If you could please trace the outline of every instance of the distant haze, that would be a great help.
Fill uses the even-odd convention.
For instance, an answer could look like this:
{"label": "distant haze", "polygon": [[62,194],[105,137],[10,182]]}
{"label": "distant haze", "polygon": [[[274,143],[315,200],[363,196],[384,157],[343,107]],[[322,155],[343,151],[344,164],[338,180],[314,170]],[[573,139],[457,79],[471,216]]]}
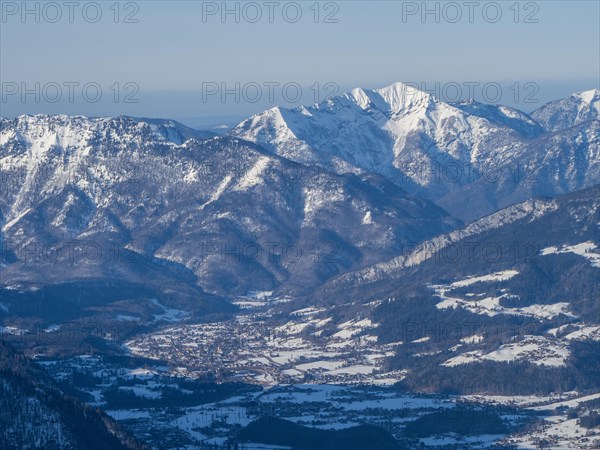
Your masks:
{"label": "distant haze", "polygon": [[599,2],[592,1],[521,2],[516,9],[513,2],[499,2],[500,11],[490,2],[477,2],[471,11],[461,2],[453,2],[454,10],[443,2],[319,2],[299,2],[301,18],[294,24],[296,10],[286,2],[276,2],[271,12],[264,2],[155,2],[121,2],[118,11],[112,3],[101,3],[100,17],[94,8],[70,10],[64,3],[56,2],[60,9],[40,6],[38,2],[28,2],[29,12],[21,10],[23,2],[3,2],[0,32],[0,78],[2,82],[1,115],[7,117],[28,113],[63,113],[93,116],[122,115],[176,118],[192,126],[211,127],[221,123],[234,124],[249,115],[276,105],[301,106],[356,87],[377,88],[399,81],[416,83],[453,98],[459,85],[462,99],[468,96],[468,86],[474,86],[474,98],[479,101],[496,100],[493,87],[486,95],[481,89],[486,82],[501,86],[500,102],[529,112],[546,102],[577,91],[600,87],[600,56]]}

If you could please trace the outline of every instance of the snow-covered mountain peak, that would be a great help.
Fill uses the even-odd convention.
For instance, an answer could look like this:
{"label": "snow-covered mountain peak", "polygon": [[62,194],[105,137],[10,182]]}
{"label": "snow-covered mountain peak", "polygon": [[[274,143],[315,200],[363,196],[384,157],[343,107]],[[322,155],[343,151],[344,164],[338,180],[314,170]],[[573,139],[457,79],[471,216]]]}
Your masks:
{"label": "snow-covered mountain peak", "polygon": [[[384,88],[372,90],[359,88],[310,106],[293,109],[274,108],[255,115],[232,130],[232,135],[264,146],[267,150],[298,162],[322,165],[331,170],[340,169],[344,172],[366,171],[379,173],[394,180],[408,176],[410,181],[421,187],[431,185],[432,174],[439,159],[443,164],[450,160],[457,160],[465,164],[485,164],[491,150],[495,153],[507,146],[500,142],[509,141],[513,145],[523,139],[540,134],[544,130],[527,115],[513,109],[475,103],[455,104],[446,103],[410,85],[398,82]],[[450,187],[443,179],[434,189],[444,192]]]}
{"label": "snow-covered mountain peak", "polygon": [[415,107],[425,107],[429,104],[439,102],[433,96],[412,86],[399,82],[397,82],[389,86],[375,90],[386,102],[389,106],[390,110],[395,113]]}
{"label": "snow-covered mountain peak", "polygon": [[532,117],[542,125],[547,130],[553,132],[559,131],[592,120],[600,120],[600,90],[596,89],[592,89],[572,94],[568,97],[547,103],[532,113]]}
{"label": "snow-covered mountain peak", "polygon": [[347,98],[354,101],[357,104],[364,109],[372,102],[368,94],[364,89],[360,88],[355,88],[348,93],[342,94]]}
{"label": "snow-covered mountain peak", "polygon": [[427,108],[430,104],[439,102],[436,98],[429,94],[414,87],[400,82],[398,82],[383,88],[373,90],[365,89],[359,87],[352,90],[330,100],[334,103],[343,99],[351,101],[364,110],[375,109],[386,114],[386,115],[399,113],[416,108]]}
{"label": "snow-covered mountain peak", "polygon": [[593,89],[584,91],[575,93],[574,92],[573,96],[578,98],[585,103],[589,105],[594,104],[597,108],[600,103],[600,89]]}

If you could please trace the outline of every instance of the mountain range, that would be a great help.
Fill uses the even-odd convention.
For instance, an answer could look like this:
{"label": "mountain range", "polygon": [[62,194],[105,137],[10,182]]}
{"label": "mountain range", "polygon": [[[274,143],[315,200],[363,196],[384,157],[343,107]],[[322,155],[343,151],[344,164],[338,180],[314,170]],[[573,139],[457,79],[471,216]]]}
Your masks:
{"label": "mountain range", "polygon": [[436,202],[453,215],[465,221],[471,221],[509,205],[537,195],[557,195],[592,185],[600,181],[599,152],[599,132],[600,90],[592,90],[574,94],[568,98],[546,104],[529,115],[507,106],[482,104],[474,101],[448,103],[405,84],[397,83],[385,88],[374,90],[357,89],[311,106],[291,109],[276,107],[251,117],[232,130],[233,135],[258,144],[274,153],[299,162],[318,165],[339,173],[368,171],[381,174],[407,190]]}
{"label": "mountain range", "polygon": [[[312,166],[305,166],[270,153],[257,146],[232,137],[185,139],[190,131],[172,122],[147,122],[133,118],[95,119],[61,116],[24,116],[0,122],[2,185],[0,208],[4,288],[13,290],[4,297],[11,300],[19,292],[41,289],[32,305],[46,298],[45,310],[57,295],[44,292],[45,286],[63,286],[58,297],[77,298],[69,308],[52,311],[71,311],[104,306],[109,298],[124,305],[121,314],[139,306],[138,296],[153,297],[196,315],[229,309],[219,295],[243,295],[251,291],[283,289],[305,293],[333,276],[391,257],[407,242],[421,241],[455,227],[459,222],[430,201],[411,195],[378,174],[337,174]],[[80,298],[83,281],[98,300]],[[30,303],[15,301],[15,312]],[[157,314],[161,311],[150,304],[145,306]]]}
{"label": "mountain range", "polygon": [[535,197],[560,195],[600,182],[600,147],[598,143],[600,91],[591,90],[549,103],[529,115],[511,108],[474,102],[448,103],[401,83],[377,90],[356,89],[312,106],[293,109],[275,108],[258,114],[239,124],[227,136],[215,137],[169,120],[123,117],[94,119],[77,116],[26,116],[0,120],[1,168],[0,215],[4,287],[20,290],[83,280],[145,285],[159,298],[182,298],[179,308],[194,303],[199,311],[226,311],[222,297],[257,291],[277,291],[307,295],[331,279],[384,263],[410,247],[513,204]]}

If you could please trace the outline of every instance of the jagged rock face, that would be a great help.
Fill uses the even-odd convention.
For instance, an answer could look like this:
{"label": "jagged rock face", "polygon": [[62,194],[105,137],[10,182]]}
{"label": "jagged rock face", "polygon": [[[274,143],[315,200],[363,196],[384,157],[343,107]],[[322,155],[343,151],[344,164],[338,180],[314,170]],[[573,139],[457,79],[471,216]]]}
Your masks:
{"label": "jagged rock face", "polygon": [[[296,161],[318,164],[340,173],[365,171],[379,173],[408,190],[440,202],[453,214],[465,220],[473,220],[517,201],[523,201],[533,193],[547,195],[567,192],[600,182],[597,166],[598,140],[598,90],[586,91],[542,107],[530,116],[520,111],[503,106],[486,105],[475,102],[447,103],[401,83],[377,90],[357,89],[312,106],[294,109],[274,108],[249,118],[231,131],[233,135],[260,144],[274,153]],[[557,166],[564,169],[553,179],[542,178],[547,166],[554,170]],[[463,204],[473,195],[489,199],[475,203],[466,211]],[[579,133],[566,129],[574,124],[584,127]],[[567,178],[571,181],[569,187],[562,181]],[[551,136],[555,132],[560,132],[561,136]]]}
{"label": "jagged rock face", "polygon": [[[2,239],[18,250],[82,241],[105,255],[121,248],[152,262],[158,261],[195,275],[200,286],[225,295],[286,286],[308,289],[337,274],[392,256],[405,241],[421,241],[457,225],[443,210],[429,202],[407,194],[397,186],[376,175],[339,175],[286,160],[236,138],[186,139],[186,130],[174,122],[146,122],[129,118],[100,119],[60,116],[25,116],[0,122],[2,189],[0,197],[0,216],[2,220]],[[109,264],[90,257],[74,265],[71,257],[71,276],[131,274],[132,264]],[[20,275],[31,281],[57,281],[57,262],[42,258],[38,265],[48,270],[31,271],[21,260],[5,269],[6,277]]]}

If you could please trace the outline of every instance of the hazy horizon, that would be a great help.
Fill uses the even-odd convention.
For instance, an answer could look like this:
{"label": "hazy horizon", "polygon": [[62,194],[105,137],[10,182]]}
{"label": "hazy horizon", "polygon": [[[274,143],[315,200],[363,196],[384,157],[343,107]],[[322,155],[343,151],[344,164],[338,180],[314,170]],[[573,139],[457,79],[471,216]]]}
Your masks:
{"label": "hazy horizon", "polygon": [[[192,128],[211,129],[223,125],[231,126],[239,123],[248,117],[270,108],[277,106],[292,108],[314,104],[313,93],[308,86],[306,96],[295,102],[287,102],[283,99],[272,102],[265,101],[255,104],[250,104],[240,110],[231,108],[219,109],[219,113],[194,115],[193,107],[187,105],[179,109],[175,107],[168,107],[161,113],[161,104],[168,98],[193,100],[194,98],[201,102],[202,91],[159,91],[142,93],[147,102],[126,105],[117,112],[111,113],[112,102],[101,102],[90,104],[85,102],[50,104],[36,103],[33,108],[24,111],[22,102],[4,103],[0,117],[11,118],[24,114],[79,115],[90,117],[109,117],[122,115],[143,118],[155,118],[175,120]],[[514,102],[512,99],[513,91],[509,91],[511,86],[507,83],[494,82],[503,88],[501,101],[491,102],[479,95],[475,100],[485,103],[500,104],[513,107],[524,112],[529,113],[551,101],[565,97],[577,92],[599,88],[583,81],[575,81],[568,83],[550,83],[545,90],[539,86],[531,103]],[[449,100],[440,95],[445,85],[455,82],[439,83],[437,90],[434,82],[428,83],[422,82],[424,87],[435,96],[445,101],[455,101],[453,98]],[[380,86],[358,86],[339,88],[335,96],[350,91],[355,88],[378,89],[393,83]],[[217,97],[212,101],[218,105],[223,105]],[[323,97],[318,100],[322,101],[329,97]],[[10,114],[11,107],[15,109]],[[546,94],[542,98],[542,91]],[[4,108],[8,104],[10,108]]]}
{"label": "hazy horizon", "polygon": [[[98,116],[126,116],[171,118],[192,124],[235,121],[275,106],[292,107],[311,104],[356,87],[375,89],[403,80],[455,96],[454,84],[461,86],[461,98],[469,97],[467,85],[479,82],[471,97],[486,103],[499,103],[529,112],[552,100],[580,91],[600,87],[600,55],[599,3],[591,1],[521,2],[517,9],[514,2],[475,2],[472,11],[461,3],[419,2],[336,2],[302,3],[297,11],[291,2],[278,2],[271,12],[262,2],[153,2],[105,4],[99,9],[79,7],[70,10],[59,1],[54,8],[40,3],[3,2],[0,42],[2,93],[0,115],[6,117],[35,113]],[[486,82],[500,85],[502,95],[486,99],[482,87]]]}

